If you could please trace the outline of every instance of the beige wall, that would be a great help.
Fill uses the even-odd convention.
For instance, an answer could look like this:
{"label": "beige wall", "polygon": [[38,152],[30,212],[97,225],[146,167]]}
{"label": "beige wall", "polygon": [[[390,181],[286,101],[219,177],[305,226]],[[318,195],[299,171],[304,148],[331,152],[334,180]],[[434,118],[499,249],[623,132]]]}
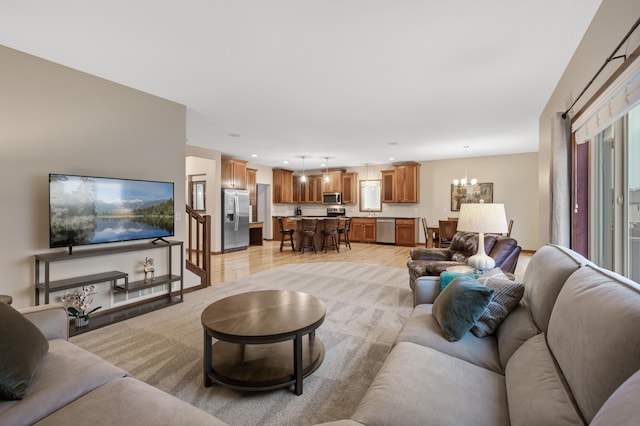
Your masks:
{"label": "beige wall", "polygon": [[[539,243],[543,244],[550,241],[550,213],[551,209],[550,188],[551,148],[552,119],[557,112],[564,112],[570,106],[617,46],[640,15],[640,0],[604,0],[585,35],[549,99],[539,119],[539,180],[538,184],[539,210]],[[620,60],[615,60],[608,65],[573,109],[570,115],[574,115],[604,83],[620,64]],[[636,30],[629,42],[622,47],[622,53],[632,53],[640,43],[640,30]]]}
{"label": "beige wall", "polygon": [[[53,251],[48,248],[48,176],[50,172],[152,180],[173,181],[175,185],[176,239],[183,240],[185,231],[184,204],[186,112],[183,106],[7,48],[0,45],[0,178],[0,233],[2,240],[0,247],[0,293],[13,295],[16,307],[34,305],[34,254]],[[55,265],[51,272],[58,278],[116,270],[140,275],[145,254],[156,258],[156,266],[164,264],[157,250],[149,253],[141,252],[126,255],[115,255]],[[109,302],[108,284],[100,284],[99,304]]]}

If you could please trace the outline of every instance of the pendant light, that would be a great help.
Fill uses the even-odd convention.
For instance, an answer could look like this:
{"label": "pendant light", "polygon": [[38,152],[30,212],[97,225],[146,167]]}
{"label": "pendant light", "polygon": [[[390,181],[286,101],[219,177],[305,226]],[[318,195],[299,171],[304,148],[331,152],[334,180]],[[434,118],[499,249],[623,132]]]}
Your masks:
{"label": "pendant light", "polygon": [[302,174],[300,180],[302,182],[306,182],[305,169],[305,165],[304,161],[305,159],[305,155],[301,156],[302,160]]}
{"label": "pendant light", "polygon": [[329,172],[328,167],[329,157],[325,157],[326,162],[325,163],[326,169],[324,181],[327,183],[331,182],[330,181]]}

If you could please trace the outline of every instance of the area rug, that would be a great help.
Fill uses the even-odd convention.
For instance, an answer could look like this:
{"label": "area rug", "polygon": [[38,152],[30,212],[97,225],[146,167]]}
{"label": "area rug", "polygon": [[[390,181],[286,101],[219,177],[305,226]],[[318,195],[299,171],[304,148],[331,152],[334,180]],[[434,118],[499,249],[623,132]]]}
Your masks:
{"label": "area rug", "polygon": [[[412,309],[412,298],[406,269],[348,262],[323,262],[286,265],[184,295],[186,302],[73,337],[70,341],[128,371],[131,375],[212,414],[231,425],[309,425],[347,418],[352,415],[389,352],[396,336]],[[202,357],[203,331],[199,318],[204,308],[214,301],[238,293],[263,289],[283,289],[301,291],[315,295],[325,302],[327,310],[326,319],[317,331],[325,346],[325,359],[320,368],[304,380],[304,393],[297,397],[290,388],[262,392],[241,392],[214,385],[208,388],[203,387]]]}

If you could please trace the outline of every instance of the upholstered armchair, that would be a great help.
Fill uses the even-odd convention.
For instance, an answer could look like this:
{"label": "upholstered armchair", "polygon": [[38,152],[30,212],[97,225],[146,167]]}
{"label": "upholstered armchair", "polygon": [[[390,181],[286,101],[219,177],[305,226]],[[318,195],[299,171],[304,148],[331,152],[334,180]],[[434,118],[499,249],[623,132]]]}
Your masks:
{"label": "upholstered armchair", "polygon": [[[410,279],[410,288],[414,289],[415,280],[421,276],[438,276],[450,266],[465,265],[468,258],[477,253],[478,234],[470,232],[457,232],[453,238],[449,247],[445,248],[414,248],[410,250],[411,259],[407,263]],[[521,248],[515,239],[492,234],[485,234],[484,242],[485,246],[485,252],[495,260],[495,266],[501,268],[504,272],[513,273],[516,267]]]}

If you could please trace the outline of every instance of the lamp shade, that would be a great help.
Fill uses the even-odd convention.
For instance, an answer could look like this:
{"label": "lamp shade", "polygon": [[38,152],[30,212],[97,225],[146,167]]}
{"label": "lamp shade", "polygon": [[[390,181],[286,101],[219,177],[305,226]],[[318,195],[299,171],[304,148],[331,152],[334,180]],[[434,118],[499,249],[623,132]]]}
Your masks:
{"label": "lamp shade", "polygon": [[478,232],[478,252],[474,255],[468,258],[467,263],[475,270],[481,273],[493,268],[496,261],[485,253],[484,240],[484,233],[506,233],[508,230],[505,211],[504,204],[482,203],[474,204],[466,203],[461,205],[457,228],[458,231]]}
{"label": "lamp shade", "polygon": [[498,203],[463,203],[460,207],[460,212],[458,221],[457,230],[461,231],[483,233],[504,233],[508,232],[508,228],[505,211],[504,204]]}

